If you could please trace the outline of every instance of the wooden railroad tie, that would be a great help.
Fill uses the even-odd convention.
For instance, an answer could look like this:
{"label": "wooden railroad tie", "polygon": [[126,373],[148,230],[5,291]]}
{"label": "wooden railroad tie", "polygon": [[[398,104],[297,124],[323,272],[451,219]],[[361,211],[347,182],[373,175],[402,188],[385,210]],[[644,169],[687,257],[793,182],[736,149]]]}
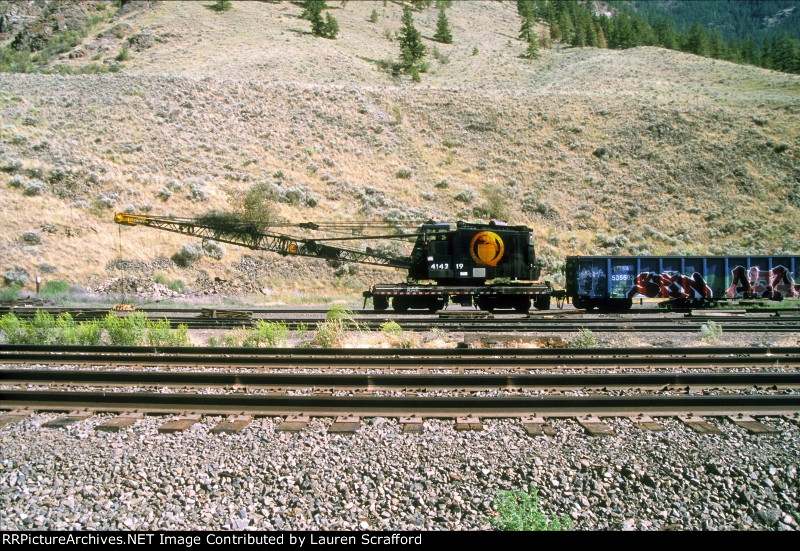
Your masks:
{"label": "wooden railroad tie", "polygon": [[349,414],[345,416],[337,416],[332,424],[327,431],[329,433],[356,433],[360,427],[360,417],[352,414]]}
{"label": "wooden railroad tie", "polygon": [[304,430],[307,426],[310,420],[309,417],[302,414],[297,415],[288,415],[280,425],[274,430],[277,432],[298,432]]}
{"label": "wooden railroad tie", "polygon": [[734,424],[743,428],[751,434],[773,434],[780,433],[779,430],[769,425],[766,425],[747,415],[740,414],[738,415],[727,416]]}
{"label": "wooden railroad tie", "polygon": [[462,416],[456,417],[455,424],[455,431],[482,431],[483,427],[482,423],[478,417],[473,415],[469,415],[467,416]]}
{"label": "wooden railroad tie", "polygon": [[126,412],[123,412],[115,418],[108,420],[101,424],[96,426],[94,430],[109,432],[118,432],[135,424],[139,420],[144,419],[144,413],[137,411],[130,411]]}
{"label": "wooden railroad tie", "polygon": [[52,420],[42,425],[44,428],[62,428],[83,420],[87,419],[93,415],[93,413],[87,410],[77,411],[77,410],[69,413],[67,416]]}
{"label": "wooden railroad tie", "polygon": [[202,415],[198,414],[184,414],[180,417],[168,422],[157,430],[159,434],[168,434],[182,432],[186,431],[192,426],[200,421]]}
{"label": "wooden railroad tie", "polygon": [[547,424],[546,420],[542,417],[532,416],[526,416],[521,418],[523,428],[528,436],[552,436],[556,434],[555,430],[552,426]]}
{"label": "wooden railroad tie", "polygon": [[29,417],[33,414],[33,411],[26,409],[20,409],[18,410],[13,410],[3,415],[0,419],[0,427],[19,421],[23,420]]}
{"label": "wooden railroad tie", "polygon": [[405,416],[399,418],[399,421],[402,425],[402,433],[411,433],[418,434],[423,432],[423,420],[421,416]]}
{"label": "wooden railroad tie", "polygon": [[702,417],[691,414],[686,414],[677,418],[688,427],[701,434],[721,434],[721,430],[707,421]]}
{"label": "wooden railroad tie", "polygon": [[647,431],[664,431],[665,427],[660,423],[656,421],[651,417],[643,414],[640,414],[635,416],[630,417],[636,427],[642,430]]}
{"label": "wooden railroad tie", "polygon": [[239,432],[245,429],[249,425],[253,418],[252,416],[243,414],[238,415],[232,415],[227,418],[216,425],[211,431],[212,434],[218,434],[223,433],[230,434]]}
{"label": "wooden railroad tie", "polygon": [[583,427],[587,434],[591,436],[617,436],[612,429],[598,417],[593,415],[585,415],[587,416],[576,418],[577,422]]}

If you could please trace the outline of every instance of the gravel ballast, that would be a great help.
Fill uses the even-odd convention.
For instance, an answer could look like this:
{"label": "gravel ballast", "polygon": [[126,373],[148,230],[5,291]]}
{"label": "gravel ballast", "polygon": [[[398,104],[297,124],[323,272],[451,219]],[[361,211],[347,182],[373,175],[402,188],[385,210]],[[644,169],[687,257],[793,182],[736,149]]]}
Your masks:
{"label": "gravel ballast", "polygon": [[572,517],[574,529],[719,529],[798,530],[798,471],[800,467],[800,427],[779,417],[768,421],[783,432],[768,436],[753,436],[724,419],[711,420],[723,434],[697,435],[676,420],[666,419],[664,432],[642,432],[626,419],[608,419],[616,437],[589,437],[573,420],[552,420],[555,436],[529,437],[515,420],[486,420],[481,432],[456,432],[452,420],[427,420],[422,434],[403,434],[397,419],[365,419],[356,435],[326,434],[331,419],[313,419],[306,430],[296,433],[276,433],[280,418],[257,419],[238,435],[209,434],[222,417],[207,417],[182,434],[157,434],[168,417],[149,417],[117,434],[93,430],[109,417],[103,414],[61,429],[41,428],[58,414],[41,413],[3,428],[0,468],[0,529],[19,529],[294,529],[473,530],[490,528],[493,501],[499,490],[537,488],[545,514]]}

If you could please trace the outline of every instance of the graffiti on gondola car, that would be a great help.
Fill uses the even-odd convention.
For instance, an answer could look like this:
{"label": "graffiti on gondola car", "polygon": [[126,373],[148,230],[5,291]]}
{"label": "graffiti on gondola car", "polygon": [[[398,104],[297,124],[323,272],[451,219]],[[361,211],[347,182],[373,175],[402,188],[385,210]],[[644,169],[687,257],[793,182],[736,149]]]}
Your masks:
{"label": "graffiti on gondola car", "polygon": [[627,293],[627,298],[663,298],[690,299],[713,298],[713,292],[700,273],[695,272],[690,276],[674,273],[663,273],[645,272],[637,275],[632,286]]}
{"label": "graffiti on gondola car", "polygon": [[800,285],[794,283],[790,270],[783,266],[777,266],[770,270],[761,270],[757,265],[749,268],[739,265],[732,270],[732,281],[725,293],[725,298],[783,298],[800,296]]}
{"label": "graffiti on gondola car", "polygon": [[[783,298],[800,296],[800,286],[793,281],[791,272],[785,266],[778,266],[769,271],[761,270],[757,265],[749,268],[739,265],[731,271],[731,282],[724,294],[724,298]],[[643,272],[636,276],[633,284],[626,294],[630,298],[714,299],[713,291],[700,273],[695,271],[691,276],[678,273],[669,273]]]}
{"label": "graffiti on gondola car", "polygon": [[579,295],[591,296],[602,295],[606,293],[607,277],[605,270],[591,265],[580,270],[577,280]]}

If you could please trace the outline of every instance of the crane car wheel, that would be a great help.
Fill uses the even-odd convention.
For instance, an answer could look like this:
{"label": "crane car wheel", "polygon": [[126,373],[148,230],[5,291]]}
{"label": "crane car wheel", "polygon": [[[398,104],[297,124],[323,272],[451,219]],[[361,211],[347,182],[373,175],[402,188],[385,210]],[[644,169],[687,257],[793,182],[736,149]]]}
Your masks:
{"label": "crane car wheel", "polygon": [[492,296],[482,295],[477,298],[477,304],[480,310],[491,312],[495,310],[497,304],[496,297]]}
{"label": "crane car wheel", "polygon": [[389,305],[389,302],[387,297],[380,295],[373,297],[373,304],[374,310],[378,311],[382,311],[387,309]]}
{"label": "crane car wheel", "polygon": [[538,295],[534,300],[534,305],[537,310],[549,310],[551,303],[551,299],[550,295]]}
{"label": "crane car wheel", "polygon": [[520,313],[525,313],[529,312],[531,305],[530,299],[527,296],[521,295],[516,297],[514,303],[514,310]]}
{"label": "crane car wheel", "polygon": [[437,296],[433,296],[428,299],[427,304],[428,311],[431,313],[435,313],[443,307],[445,302],[442,297]]}
{"label": "crane car wheel", "polygon": [[395,296],[392,300],[392,305],[394,310],[398,312],[406,312],[409,308],[409,301],[407,297],[403,296]]}

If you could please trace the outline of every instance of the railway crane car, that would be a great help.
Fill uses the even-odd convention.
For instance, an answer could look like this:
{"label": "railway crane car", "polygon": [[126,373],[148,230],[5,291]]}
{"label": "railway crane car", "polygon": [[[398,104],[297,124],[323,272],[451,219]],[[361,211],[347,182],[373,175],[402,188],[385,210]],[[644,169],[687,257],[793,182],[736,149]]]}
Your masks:
{"label": "railway crane car", "polygon": [[762,299],[779,300],[800,296],[800,256],[787,255],[765,256],[648,256],[636,257],[614,256],[569,256],[566,261],[566,291],[576,308],[595,309],[607,312],[629,311],[635,298],[663,298],[676,307],[705,307],[720,301],[735,299]]}
{"label": "railway crane car", "polygon": [[[246,222],[211,216],[192,219],[123,213],[115,213],[115,222],[124,225],[149,227],[247,247],[252,249],[273,251],[283,255],[296,255],[397,268],[408,272],[407,280],[401,283],[376,285],[363,293],[365,301],[371,297],[375,311],[385,310],[391,305],[397,311],[416,309],[438,310],[450,302],[466,305],[475,305],[484,310],[505,309],[527,312],[532,304],[539,309],[549,309],[552,296],[557,296],[550,283],[538,281],[541,270],[537,263],[530,228],[493,221],[488,224],[457,222],[454,227],[451,223],[430,221],[421,224],[414,233],[364,236],[363,241],[378,239],[414,239],[413,248],[409,256],[389,254],[367,248],[363,250],[339,246],[338,241],[360,239],[352,236],[315,238],[295,237],[258,228]],[[307,222],[293,225],[306,230],[319,230],[325,225]]]}

